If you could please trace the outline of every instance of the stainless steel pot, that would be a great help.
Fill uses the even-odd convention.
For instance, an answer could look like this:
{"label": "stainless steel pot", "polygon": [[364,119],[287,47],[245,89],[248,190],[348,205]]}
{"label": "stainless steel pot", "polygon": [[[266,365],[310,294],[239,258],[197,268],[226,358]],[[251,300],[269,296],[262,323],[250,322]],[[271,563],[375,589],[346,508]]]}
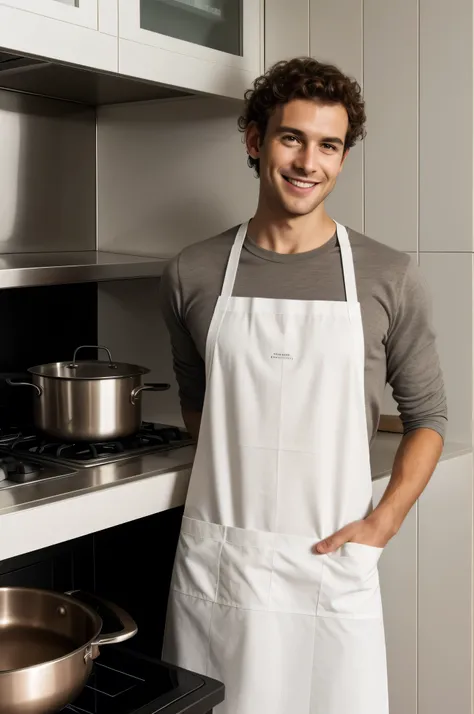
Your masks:
{"label": "stainless steel pot", "polygon": [[[169,389],[171,385],[164,383],[147,383],[142,385],[142,376],[149,373],[149,369],[137,365],[113,362],[110,351],[106,347],[83,345],[75,350],[72,362],[59,362],[36,366],[27,370],[32,376],[32,382],[16,382],[10,379],[5,380],[10,386],[26,386],[35,390],[34,417],[36,428],[58,439],[68,441],[105,441],[128,436],[137,431],[141,423],[141,392],[146,391],[161,391]],[[76,361],[77,353],[84,348],[105,349],[109,361],[91,360]]]}
{"label": "stainless steel pot", "polygon": [[84,687],[91,672],[93,661],[99,654],[99,646],[117,643],[133,637],[137,631],[137,626],[131,617],[119,607],[91,596],[87,597],[107,606],[123,624],[123,630],[107,635],[101,635],[102,621],[94,609],[73,597],[76,593],[61,594],[50,591],[26,588],[5,587],[0,589],[0,711],[6,714],[48,714],[56,712],[74,700]]}

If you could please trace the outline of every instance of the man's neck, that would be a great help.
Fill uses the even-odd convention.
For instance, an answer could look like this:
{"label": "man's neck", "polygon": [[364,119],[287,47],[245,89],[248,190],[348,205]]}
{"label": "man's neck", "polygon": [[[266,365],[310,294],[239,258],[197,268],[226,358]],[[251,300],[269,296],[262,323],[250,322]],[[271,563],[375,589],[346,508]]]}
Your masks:
{"label": "man's neck", "polygon": [[321,206],[321,211],[317,210],[310,214],[303,216],[278,218],[266,216],[264,211],[258,209],[249,224],[249,234],[252,240],[262,248],[283,254],[301,253],[313,250],[327,243],[334,235],[336,227],[334,222]]}

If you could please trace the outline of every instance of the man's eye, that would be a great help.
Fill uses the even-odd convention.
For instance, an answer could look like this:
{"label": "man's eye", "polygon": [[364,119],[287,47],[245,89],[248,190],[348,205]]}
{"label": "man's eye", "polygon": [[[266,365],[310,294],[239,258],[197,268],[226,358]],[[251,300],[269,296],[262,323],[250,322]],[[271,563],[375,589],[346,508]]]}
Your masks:
{"label": "man's eye", "polygon": [[296,137],[292,135],[286,135],[284,136],[283,137],[283,141],[290,143],[292,143],[299,140]]}
{"label": "man's eye", "polygon": [[325,143],[324,144],[323,142],[322,147],[328,150],[335,151],[337,151],[337,147],[331,144]]}

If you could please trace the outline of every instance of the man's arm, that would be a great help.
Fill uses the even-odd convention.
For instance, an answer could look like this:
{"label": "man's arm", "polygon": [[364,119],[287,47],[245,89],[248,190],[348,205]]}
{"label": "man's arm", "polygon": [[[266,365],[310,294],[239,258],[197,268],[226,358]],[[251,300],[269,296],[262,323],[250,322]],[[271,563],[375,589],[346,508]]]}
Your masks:
{"label": "man's arm", "polygon": [[430,429],[421,428],[408,433],[403,437],[396,454],[390,480],[382,498],[370,518],[376,527],[378,523],[382,531],[387,531],[390,537],[397,533],[407,515],[427,485],[435,469],[441,455],[444,442],[438,433]]}
{"label": "man's arm", "polygon": [[383,548],[398,531],[407,515],[427,485],[436,467],[442,451],[443,441],[438,433],[430,429],[421,428],[404,435],[397,451],[389,483],[379,504],[367,518],[347,525],[315,546],[315,552],[320,554],[334,551],[349,541]]}
{"label": "man's arm", "polygon": [[399,408],[405,432],[396,454],[388,486],[379,504],[367,518],[347,525],[314,547],[316,553],[332,552],[348,541],[382,547],[398,532],[406,516],[429,482],[441,455],[447,419],[446,396],[436,346],[435,336],[431,326],[430,305],[426,289],[416,266],[410,262],[400,289],[398,309],[393,319],[386,344],[387,360],[387,376]]}
{"label": "man's arm", "polygon": [[182,408],[182,413],[184,422],[188,432],[190,433],[192,438],[197,442],[198,438],[202,414],[202,411],[194,411],[186,408]]}
{"label": "man's arm", "polygon": [[198,439],[205,388],[205,366],[186,325],[183,317],[185,312],[179,273],[179,255],[168,264],[161,279],[160,286],[160,306],[169,334],[172,348],[173,366],[179,390],[181,409],[186,428],[194,440]]}

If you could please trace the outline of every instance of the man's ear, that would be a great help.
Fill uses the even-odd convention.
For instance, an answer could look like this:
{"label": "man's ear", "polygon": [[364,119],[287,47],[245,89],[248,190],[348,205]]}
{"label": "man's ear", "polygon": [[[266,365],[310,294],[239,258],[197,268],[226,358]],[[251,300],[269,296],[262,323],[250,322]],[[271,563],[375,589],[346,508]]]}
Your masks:
{"label": "man's ear", "polygon": [[260,135],[258,128],[255,122],[251,122],[246,129],[245,134],[245,141],[247,152],[251,158],[256,159],[260,159],[260,150],[261,146]]}

